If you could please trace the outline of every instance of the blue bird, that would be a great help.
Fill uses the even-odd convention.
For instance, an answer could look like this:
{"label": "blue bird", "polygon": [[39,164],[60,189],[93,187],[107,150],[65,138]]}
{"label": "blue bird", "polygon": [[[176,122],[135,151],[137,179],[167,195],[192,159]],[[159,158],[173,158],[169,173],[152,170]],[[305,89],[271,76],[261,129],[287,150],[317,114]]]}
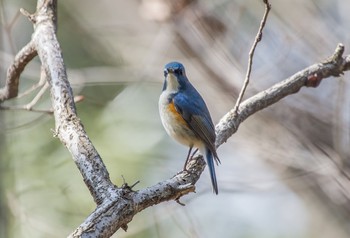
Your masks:
{"label": "blue bird", "polygon": [[216,138],[214,125],[207,107],[202,97],[189,81],[186,75],[184,66],[178,62],[172,62],[165,65],[164,72],[165,79],[162,92],[159,101],[159,110],[162,123],[169,136],[170,136],[180,143],[189,147],[189,150],[184,168],[185,169],[193,147],[197,148],[206,159],[207,164],[209,168],[213,190],[218,195],[218,189],[215,171],[214,161],[215,159],[216,164],[220,163],[215,146],[215,140]]}

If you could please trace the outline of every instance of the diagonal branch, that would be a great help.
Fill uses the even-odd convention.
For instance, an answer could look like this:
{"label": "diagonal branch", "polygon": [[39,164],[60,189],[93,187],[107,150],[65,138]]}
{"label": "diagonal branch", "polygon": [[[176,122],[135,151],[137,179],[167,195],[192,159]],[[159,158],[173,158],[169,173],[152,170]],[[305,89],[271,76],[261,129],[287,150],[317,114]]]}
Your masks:
{"label": "diagonal branch", "polygon": [[217,137],[216,145],[218,146],[223,143],[236,132],[240,124],[251,115],[277,102],[281,99],[287,96],[298,92],[303,87],[317,87],[322,80],[323,79],[333,76],[337,77],[341,75],[346,71],[350,70],[350,55],[348,55],[343,58],[344,48],[343,44],[339,44],[334,53],[329,59],[322,63],[318,63],[298,72],[289,78],[281,82],[276,84],[270,88],[257,94],[254,96],[246,100],[240,105],[238,114],[236,116],[234,109],[228,112],[220,121],[216,127]]}
{"label": "diagonal branch", "polygon": [[46,79],[46,74],[44,70],[41,70],[41,74],[40,81],[35,85],[34,85],[29,89],[22,93],[17,96],[17,98],[19,98],[28,94],[40,87],[41,87],[40,91],[37,94],[32,100],[32,101],[24,105],[18,106],[8,106],[0,105],[0,109],[3,110],[24,110],[34,112],[50,114],[53,114],[53,110],[49,110],[35,109],[33,108],[37,102],[41,99],[44,94],[49,87],[49,85]]}
{"label": "diagonal branch", "polygon": [[84,181],[97,204],[102,203],[109,195],[109,190],[114,189],[114,185],[110,181],[108,172],[101,158],[88,137],[77,115],[72,90],[69,83],[60,47],[56,35],[56,12],[57,0],[46,0],[44,1],[38,1],[38,5],[36,13],[31,16],[34,16],[35,29],[32,38],[36,48],[48,81],[51,87],[51,95],[52,107],[54,111],[55,123],[56,130],[55,134],[67,148],[70,152],[75,162],[83,177]]}
{"label": "diagonal branch", "polygon": [[27,45],[22,48],[15,57],[13,64],[8,68],[7,73],[5,85],[4,87],[0,89],[0,103],[4,101],[5,100],[13,98],[17,96],[18,94],[19,78],[25,67],[37,54],[37,53],[34,46],[34,42],[30,41]]}

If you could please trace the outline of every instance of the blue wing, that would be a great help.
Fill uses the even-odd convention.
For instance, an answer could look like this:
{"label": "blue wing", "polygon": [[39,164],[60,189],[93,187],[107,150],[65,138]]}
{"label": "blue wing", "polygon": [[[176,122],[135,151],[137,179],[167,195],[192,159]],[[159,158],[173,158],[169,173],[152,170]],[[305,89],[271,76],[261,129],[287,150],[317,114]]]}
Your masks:
{"label": "blue wing", "polygon": [[[212,153],[217,163],[220,162],[216,152],[215,145],[215,140],[216,138],[215,133],[215,129],[207,107],[204,101],[198,92],[191,86],[185,94],[181,93],[176,94],[173,99],[174,104],[176,109],[182,116],[194,133],[202,140]],[[190,98],[185,95],[190,95]]]}
{"label": "blue wing", "polygon": [[[197,91],[194,89],[191,93],[187,92],[185,94],[179,93],[174,96],[173,101],[175,108],[181,115],[191,129],[196,135],[199,138],[205,143],[205,154],[203,155],[206,159],[210,174],[212,186],[215,193],[218,194],[218,188],[216,176],[215,172],[214,159],[218,165],[220,161],[216,152],[215,143],[215,129],[208,110],[206,105],[204,101]],[[191,100],[186,96],[187,95],[191,95]]]}

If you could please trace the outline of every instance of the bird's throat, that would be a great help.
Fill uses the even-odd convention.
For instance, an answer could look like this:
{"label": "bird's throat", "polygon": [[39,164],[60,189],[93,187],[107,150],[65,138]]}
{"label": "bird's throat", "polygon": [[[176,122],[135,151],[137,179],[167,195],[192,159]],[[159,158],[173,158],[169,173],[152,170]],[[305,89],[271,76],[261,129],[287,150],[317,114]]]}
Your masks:
{"label": "bird's throat", "polygon": [[172,73],[169,73],[166,78],[167,84],[167,86],[165,90],[171,93],[179,91],[178,90],[179,86],[180,86],[176,76]]}

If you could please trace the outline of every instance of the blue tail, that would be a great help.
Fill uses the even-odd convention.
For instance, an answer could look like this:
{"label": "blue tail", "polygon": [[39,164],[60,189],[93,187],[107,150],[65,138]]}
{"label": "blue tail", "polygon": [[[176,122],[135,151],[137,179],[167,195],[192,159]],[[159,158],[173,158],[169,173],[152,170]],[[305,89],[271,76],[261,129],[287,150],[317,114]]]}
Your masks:
{"label": "blue tail", "polygon": [[215,167],[213,158],[213,154],[207,147],[206,150],[206,160],[209,170],[212,184],[213,190],[216,193],[214,194],[218,194],[218,187],[216,177],[215,171]]}

